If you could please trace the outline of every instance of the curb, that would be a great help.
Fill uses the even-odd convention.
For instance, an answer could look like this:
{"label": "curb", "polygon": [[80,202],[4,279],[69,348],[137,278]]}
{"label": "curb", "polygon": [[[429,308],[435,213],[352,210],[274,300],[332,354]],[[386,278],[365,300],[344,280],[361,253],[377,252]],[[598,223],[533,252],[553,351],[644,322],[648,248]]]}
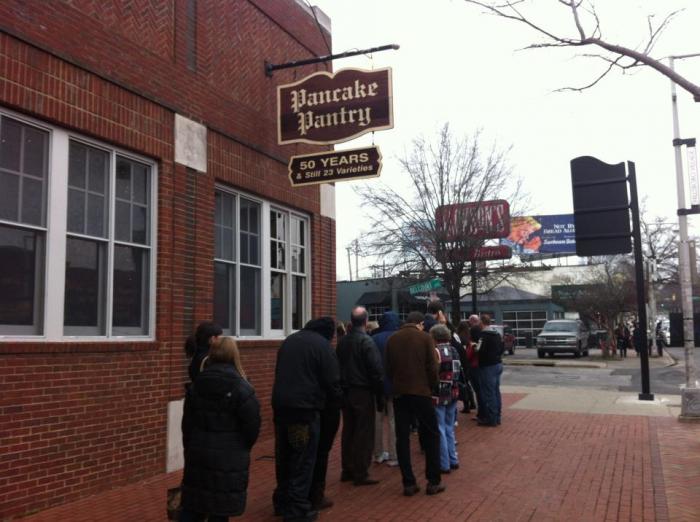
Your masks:
{"label": "curb", "polygon": [[607,363],[585,362],[556,361],[550,360],[529,360],[523,359],[507,360],[508,359],[502,361],[505,366],[511,365],[516,366],[530,366],[553,367],[580,368],[598,369],[607,368]]}

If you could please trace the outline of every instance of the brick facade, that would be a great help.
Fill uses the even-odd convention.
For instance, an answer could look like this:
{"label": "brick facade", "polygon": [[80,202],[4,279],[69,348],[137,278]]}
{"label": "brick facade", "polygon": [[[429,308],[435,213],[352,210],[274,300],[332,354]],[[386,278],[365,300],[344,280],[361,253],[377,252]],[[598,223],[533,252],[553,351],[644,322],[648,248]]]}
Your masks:
{"label": "brick facade", "polygon": [[[154,342],[0,342],[0,509],[0,518],[19,516],[163,472],[166,464],[167,402],[181,398],[187,370],[182,344],[197,322],[212,316],[215,183],[222,183],[308,214],[311,234],[312,315],[335,314],[335,221],[320,214],[319,187],[290,188],[285,165],[289,156],[319,149],[305,145],[281,146],[276,145],[276,86],[324,67],[320,65],[278,72],[271,78],[265,77],[263,64],[326,54],[328,49],[314,18],[294,0],[237,0],[197,3],[194,21],[189,0],[133,0],[129,1],[59,0],[49,3],[7,0],[0,3],[0,106],[153,159],[158,165],[156,334]],[[270,395],[278,340],[241,341],[242,359],[263,407],[264,436],[270,436]],[[174,121],[176,112],[207,126],[208,167],[206,175],[174,162]]]}

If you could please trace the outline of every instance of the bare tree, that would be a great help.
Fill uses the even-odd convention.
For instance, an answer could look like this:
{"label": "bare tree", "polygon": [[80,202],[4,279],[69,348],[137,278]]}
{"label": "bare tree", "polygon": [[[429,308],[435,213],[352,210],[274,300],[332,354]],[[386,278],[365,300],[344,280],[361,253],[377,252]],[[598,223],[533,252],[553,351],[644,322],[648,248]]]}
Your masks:
{"label": "bare tree", "polygon": [[640,217],[640,228],[642,239],[643,254],[646,260],[656,265],[656,283],[665,284],[679,281],[678,252],[677,232],[675,231],[676,223],[670,222],[661,217],[650,219]]}
{"label": "bare tree", "polygon": [[[485,241],[469,233],[477,228],[478,213],[482,202],[495,199],[505,199],[517,208],[522,206],[523,200],[520,181],[512,172],[507,160],[507,151],[499,150],[495,145],[485,152],[482,148],[480,132],[461,138],[454,137],[448,123],[438,133],[434,143],[422,137],[414,139],[412,148],[399,161],[403,171],[407,174],[406,187],[396,187],[374,182],[356,189],[364,207],[370,211],[371,230],[363,236],[362,243],[364,253],[381,259],[389,273],[399,270],[415,274],[421,278],[440,277],[451,301],[453,321],[460,320],[461,290],[470,267],[466,253],[483,245]],[[436,222],[436,211],[442,206],[478,203],[470,212],[462,213],[458,237]],[[508,277],[507,273],[479,277],[483,291],[489,282],[492,287]]]}
{"label": "bare tree", "polygon": [[613,333],[615,326],[621,319],[624,313],[636,310],[636,297],[634,280],[634,265],[628,256],[619,255],[615,256],[600,256],[592,258],[591,262],[598,268],[580,284],[575,286],[576,291],[571,293],[565,299],[559,299],[558,303],[567,309],[577,311],[582,319],[589,324],[596,323],[599,328],[607,330],[607,341],[601,346],[604,357],[608,357],[613,349],[614,337]]}
{"label": "bare tree", "polygon": [[[552,6],[569,11],[571,18],[571,25],[569,31],[564,30],[560,31],[547,28],[544,23],[528,12],[535,2],[524,0],[498,0],[494,1],[474,0],[464,0],[468,3],[483,7],[488,13],[526,25],[543,37],[543,41],[528,45],[523,49],[560,48],[596,48],[599,52],[587,53],[581,56],[602,60],[605,64],[601,74],[588,84],[578,87],[567,87],[557,90],[567,90],[582,91],[595,85],[614,69],[628,71],[640,66],[649,66],[670,79],[694,96],[695,102],[700,101],[700,85],[694,83],[676,72],[657,58],[653,58],[651,54],[660,36],[680,10],[669,12],[658,24],[654,24],[654,15],[649,15],[646,22],[648,34],[645,43],[637,47],[629,47],[612,43],[603,37],[600,20],[593,0],[551,0]],[[538,7],[543,3],[539,0]]]}

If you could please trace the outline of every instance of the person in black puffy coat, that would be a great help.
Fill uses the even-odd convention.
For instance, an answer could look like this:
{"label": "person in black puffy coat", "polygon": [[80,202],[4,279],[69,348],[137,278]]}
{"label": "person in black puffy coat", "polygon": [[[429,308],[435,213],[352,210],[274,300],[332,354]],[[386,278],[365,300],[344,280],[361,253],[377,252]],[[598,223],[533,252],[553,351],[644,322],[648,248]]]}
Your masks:
{"label": "person in black puffy coat", "polygon": [[185,399],[182,427],[185,464],[182,485],[182,507],[181,522],[199,521],[205,519],[211,522],[227,521],[230,516],[240,515],[245,511],[251,448],[258,438],[260,427],[260,417],[259,404],[252,387],[246,378],[240,363],[240,354],[233,338],[223,337],[212,343],[204,368],[189,388]]}

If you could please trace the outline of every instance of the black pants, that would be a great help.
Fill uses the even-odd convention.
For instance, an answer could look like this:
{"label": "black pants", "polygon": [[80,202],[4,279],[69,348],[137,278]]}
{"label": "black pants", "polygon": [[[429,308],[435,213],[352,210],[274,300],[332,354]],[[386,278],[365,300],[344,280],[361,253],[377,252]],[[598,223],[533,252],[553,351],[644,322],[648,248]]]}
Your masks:
{"label": "black pants", "polygon": [[340,408],[330,407],[320,412],[320,432],[318,448],[310,492],[309,499],[312,505],[318,505],[324,497],[329,454],[331,450],[339,427],[340,419]]}
{"label": "black pants", "polygon": [[397,454],[402,476],[403,486],[416,485],[416,479],[413,473],[410,454],[410,423],[413,416],[418,420],[419,436],[425,451],[425,476],[430,484],[437,484],[441,483],[440,468],[440,438],[435,409],[431,398],[412,395],[403,395],[394,399]]}
{"label": "black pants", "polygon": [[345,403],[343,410],[343,425],[341,441],[341,460],[343,475],[351,480],[360,481],[367,478],[374,444],[375,414],[375,400],[374,395],[369,389],[357,388],[351,388],[346,392]]}
{"label": "black pants", "polygon": [[313,418],[307,422],[275,420],[275,458],[277,486],[273,495],[273,501],[275,512],[283,515],[285,521],[302,521],[307,520],[311,507],[309,500],[309,493],[315,464],[319,438],[319,413],[315,412]]}

